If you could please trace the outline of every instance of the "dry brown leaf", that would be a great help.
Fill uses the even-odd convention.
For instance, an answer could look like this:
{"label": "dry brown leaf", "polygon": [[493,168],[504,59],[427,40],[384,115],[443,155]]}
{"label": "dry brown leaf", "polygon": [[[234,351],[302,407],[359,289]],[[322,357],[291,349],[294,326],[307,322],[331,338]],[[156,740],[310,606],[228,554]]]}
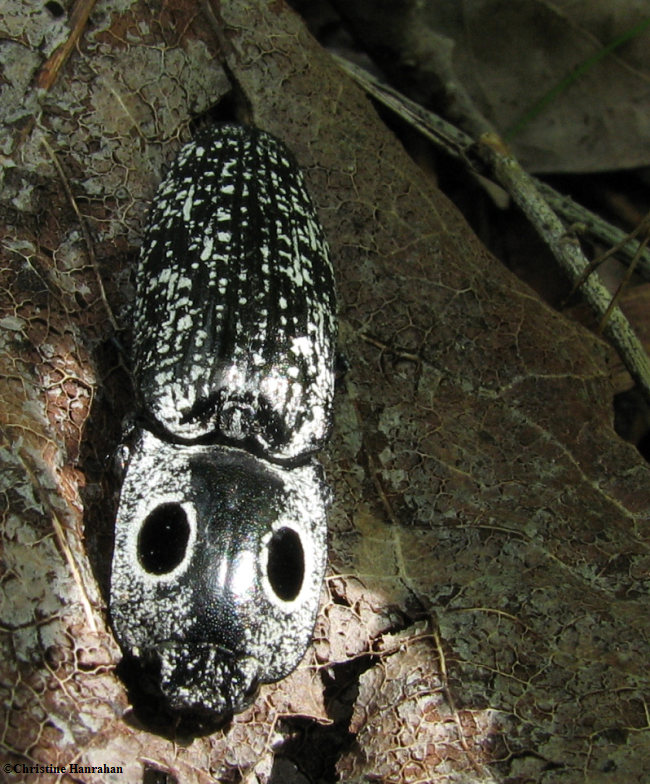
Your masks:
{"label": "dry brown leaf", "polygon": [[[477,138],[486,130],[486,120],[502,135],[517,123],[535,104],[585,62],[647,17],[647,5],[630,0],[614,4],[587,0],[518,0],[465,0],[449,3],[402,0],[377,7],[375,0],[330,0],[352,29],[355,37],[413,98],[447,115]],[[532,172],[592,172],[647,166],[650,161],[650,30],[646,30],[592,67],[558,95],[512,139],[512,148],[525,169]],[[300,3],[308,13],[311,4]]]}

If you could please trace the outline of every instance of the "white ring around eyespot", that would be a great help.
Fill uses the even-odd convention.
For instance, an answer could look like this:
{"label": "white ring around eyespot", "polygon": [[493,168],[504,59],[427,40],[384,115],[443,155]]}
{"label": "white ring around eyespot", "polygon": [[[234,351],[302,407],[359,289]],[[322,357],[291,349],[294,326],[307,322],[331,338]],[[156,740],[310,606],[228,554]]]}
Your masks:
{"label": "white ring around eyespot", "polygon": [[[134,573],[138,575],[141,581],[149,587],[174,581],[186,571],[193,555],[197,528],[195,507],[187,501],[180,501],[178,497],[167,494],[153,498],[149,497],[136,507],[129,529],[126,551],[126,560],[130,563]],[[146,571],[141,564],[138,552],[138,539],[143,526],[149,515],[157,508],[165,504],[174,504],[181,507],[185,513],[189,528],[189,532],[183,559],[171,571],[158,575]]]}

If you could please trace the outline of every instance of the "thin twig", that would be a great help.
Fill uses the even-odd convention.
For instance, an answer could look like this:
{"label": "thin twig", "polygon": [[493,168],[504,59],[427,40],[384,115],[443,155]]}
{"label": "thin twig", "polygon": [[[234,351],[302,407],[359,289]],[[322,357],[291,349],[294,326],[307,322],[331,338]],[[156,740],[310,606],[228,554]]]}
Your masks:
{"label": "thin twig", "polygon": [[86,590],[85,583],[72,551],[68,543],[64,528],[55,511],[51,507],[52,517],[52,522],[57,542],[72,574],[73,579],[79,591],[79,598],[86,617],[89,628],[94,632],[98,631],[92,606],[90,599]]}
{"label": "thin twig", "polygon": [[[550,248],[555,257],[572,280],[577,279],[588,265],[577,241],[568,236],[562,223],[539,192],[534,181],[508,152],[501,139],[484,137],[479,144],[481,155],[490,162],[498,180],[506,189]],[[591,275],[584,282],[580,291],[600,319],[609,311],[609,315],[602,331],[614,345],[630,374],[637,383],[645,398],[650,402],[650,361],[641,343],[618,306],[610,307],[611,295],[596,275]]]}
{"label": "thin twig", "polygon": [[[603,332],[611,313],[612,309],[617,306],[623,293],[628,285],[636,266],[634,260],[627,269],[626,272],[609,304],[608,309],[602,317],[598,327],[599,332]],[[647,245],[650,238],[647,233],[640,247],[640,251],[644,249]]]}
{"label": "thin twig", "polygon": [[615,256],[622,262],[627,265],[631,264],[634,259],[638,259],[637,264],[637,270],[646,280],[650,280],[650,252],[647,248],[639,255],[640,242],[635,238],[644,227],[644,220],[630,232],[626,233],[565,195],[559,193],[546,183],[534,178],[536,184],[540,192],[547,200],[552,209],[559,214],[569,226],[577,224],[584,227],[584,234],[608,247],[611,251],[610,255]]}
{"label": "thin twig", "polygon": [[[589,267],[576,238],[571,236],[542,193],[548,194],[550,189],[525,172],[496,134],[486,134],[477,144],[468,136],[444,120],[434,115],[379,81],[362,69],[337,56],[337,61],[364,89],[398,114],[432,141],[454,156],[465,161],[474,169],[484,175],[486,168],[495,180],[508,192],[546,243],[571,280],[580,279]],[[618,306],[610,307],[610,294],[595,275],[585,277],[581,291],[600,320],[609,313],[602,330],[616,349],[629,372],[648,401],[650,401],[650,361],[642,345]],[[645,248],[637,243],[639,259],[647,257],[647,269],[650,270],[650,256]]]}
{"label": "thin twig", "polygon": [[58,173],[69,201],[77,217],[92,268],[95,275],[99,290],[101,299],[114,332],[120,332],[107,298],[98,265],[91,236],[85,220],[78,206],[68,180],[55,152],[48,142],[45,136],[42,136],[41,142],[47,151]]}
{"label": "thin twig", "polygon": [[367,71],[359,66],[338,55],[333,55],[336,62],[366,91],[405,120],[408,124],[420,131],[423,135],[455,158],[465,158],[467,152],[471,150],[474,140],[467,134],[442,118],[409,99],[397,90],[382,82]]}
{"label": "thin twig", "polygon": [[[336,61],[363,89],[417,130],[439,148],[484,176],[490,177],[490,173],[473,152],[474,139],[448,122],[379,80],[362,68],[335,54]],[[578,224],[585,227],[586,234],[609,246],[616,246],[616,255],[628,265],[638,253],[640,243],[634,239],[638,230],[627,234],[576,202],[536,178],[532,178],[536,186],[555,212],[559,213],[568,226]],[[645,249],[638,259],[637,270],[645,279],[650,280],[650,251]]]}
{"label": "thin twig", "polygon": [[[74,581],[79,591],[79,599],[87,620],[89,628],[94,632],[98,631],[95,615],[92,604],[86,588],[84,579],[76,561],[73,551],[69,545],[64,525],[59,518],[59,514],[49,502],[44,490],[44,496],[39,499],[50,512],[55,539],[59,546],[62,555],[68,565]],[[42,486],[42,482],[30,460],[20,459],[33,488],[38,488]],[[8,440],[4,436],[1,442],[3,446],[8,446]]]}
{"label": "thin twig", "polygon": [[[636,249],[630,260],[630,266],[636,268],[638,263],[644,254],[644,250],[647,245],[648,235],[650,231],[650,211],[627,237],[633,239],[644,230],[647,236],[640,242],[635,243]],[[569,298],[579,289],[587,277],[610,257],[615,256],[622,243],[618,243],[591,261],[578,280],[574,282]]]}
{"label": "thin twig", "polygon": [[70,35],[51,55],[41,68],[36,80],[37,87],[49,90],[56,80],[63,66],[80,39],[96,1],[97,0],[77,0],[71,12],[69,22],[71,29]]}

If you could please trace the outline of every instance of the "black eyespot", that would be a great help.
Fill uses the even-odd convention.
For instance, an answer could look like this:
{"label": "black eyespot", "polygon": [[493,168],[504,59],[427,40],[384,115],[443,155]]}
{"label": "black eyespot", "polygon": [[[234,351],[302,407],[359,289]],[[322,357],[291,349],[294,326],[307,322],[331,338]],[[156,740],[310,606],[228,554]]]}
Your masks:
{"label": "black eyespot", "polygon": [[272,589],[279,598],[284,601],[292,601],[298,596],[303,582],[305,566],[304,561],[304,552],[299,536],[293,529],[285,527],[280,529],[273,534],[268,546],[267,576]]}
{"label": "black eyespot", "polygon": [[171,572],[183,559],[186,550],[190,532],[190,527],[184,510],[178,503],[164,503],[159,506],[148,515],[141,528],[138,538],[138,556],[140,563],[146,572],[156,575],[161,575]]}

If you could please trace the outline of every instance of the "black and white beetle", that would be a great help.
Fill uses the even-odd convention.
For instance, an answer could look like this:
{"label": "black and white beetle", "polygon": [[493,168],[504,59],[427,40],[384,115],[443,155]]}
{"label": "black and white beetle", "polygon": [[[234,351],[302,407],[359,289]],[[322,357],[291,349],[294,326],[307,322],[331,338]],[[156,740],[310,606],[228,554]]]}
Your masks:
{"label": "black and white beetle", "polygon": [[138,413],[117,515],[110,602],[113,625],[123,649],[158,674],[160,689],[173,709],[221,714],[242,710],[252,698],[258,683],[281,679],[296,667],[310,643],[326,561],[326,511],[330,494],[313,454],[325,444],[332,426],[336,323],[333,273],[322,231],[295,160],[281,142],[263,131],[231,125],[211,128],[182,149],[155,197],[137,269],[133,354]]}

